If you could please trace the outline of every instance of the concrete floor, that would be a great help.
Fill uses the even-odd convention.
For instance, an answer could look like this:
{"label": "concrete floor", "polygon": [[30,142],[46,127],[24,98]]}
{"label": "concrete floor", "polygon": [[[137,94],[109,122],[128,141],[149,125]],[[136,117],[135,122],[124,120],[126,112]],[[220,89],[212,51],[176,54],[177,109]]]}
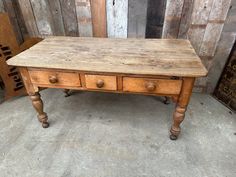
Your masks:
{"label": "concrete floor", "polygon": [[87,92],[77,93],[70,97],[65,98],[60,90],[46,90],[41,93],[45,103],[45,109],[49,116],[51,127],[44,130],[37,121],[35,112],[28,97],[22,97],[0,104],[0,177],[7,177],[15,176],[28,177],[112,177],[236,177],[236,116],[225,107],[209,95],[194,94],[184,121],[181,135],[177,141],[170,141],[168,136],[174,104],[164,105],[156,98],[148,96],[134,95],[125,95]]}

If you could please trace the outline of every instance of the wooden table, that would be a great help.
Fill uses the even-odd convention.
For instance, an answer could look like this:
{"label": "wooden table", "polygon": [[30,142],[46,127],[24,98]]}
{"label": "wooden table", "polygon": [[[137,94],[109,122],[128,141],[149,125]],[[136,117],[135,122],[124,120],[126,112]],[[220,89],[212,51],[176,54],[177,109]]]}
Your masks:
{"label": "wooden table", "polygon": [[124,39],[90,38],[66,37],[50,37],[37,44],[31,48],[8,60],[8,64],[19,67],[24,83],[33,105],[38,113],[38,118],[44,128],[49,126],[47,114],[43,110],[43,103],[39,95],[40,88],[56,88],[97,91],[102,92],[129,93],[163,96],[167,96],[172,98],[176,102],[176,106],[173,117],[173,123],[170,131],[172,140],[177,139],[180,132],[180,125],[184,118],[191,94],[194,83],[196,77],[206,76],[207,71],[188,40],[174,39]]}

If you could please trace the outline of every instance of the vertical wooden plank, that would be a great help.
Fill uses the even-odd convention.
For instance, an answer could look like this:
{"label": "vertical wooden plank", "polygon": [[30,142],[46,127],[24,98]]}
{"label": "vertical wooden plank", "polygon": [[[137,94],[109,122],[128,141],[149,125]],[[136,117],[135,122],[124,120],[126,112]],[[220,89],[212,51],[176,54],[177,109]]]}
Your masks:
{"label": "vertical wooden plank", "polygon": [[146,38],[161,38],[162,36],[163,27],[165,14],[166,4],[166,0],[148,0],[147,15],[146,33]]}
{"label": "vertical wooden plank", "polygon": [[184,3],[182,12],[182,16],[181,18],[179,31],[178,38],[187,39],[187,34],[191,24],[191,19],[193,8],[194,0],[185,0]]}
{"label": "vertical wooden plank", "polygon": [[60,0],[59,2],[59,0],[49,0],[48,3],[49,1],[49,6],[52,16],[54,28],[54,35],[60,35],[58,36],[65,35],[65,33],[63,21],[61,10]]}
{"label": "vertical wooden plank", "polygon": [[204,36],[202,44],[200,50],[200,56],[214,56],[216,48],[216,46],[220,38],[221,33],[223,28],[223,25],[227,15],[231,1],[232,0],[217,0],[216,2],[215,0],[211,11],[209,17],[208,22]]}
{"label": "vertical wooden plank", "polygon": [[46,36],[55,34],[52,32],[54,31],[52,15],[49,8],[48,0],[39,0],[41,1],[35,0],[31,0],[32,7],[36,21],[39,32],[41,36]]}
{"label": "vertical wooden plank", "polygon": [[90,0],[91,4],[92,23],[93,27],[93,36],[96,37],[107,37],[107,31],[106,24],[107,26],[106,19],[106,0]]}
{"label": "vertical wooden plank", "polygon": [[212,7],[214,0],[207,0],[209,1],[201,0],[195,0],[194,3],[192,16],[191,21],[192,21],[191,24],[188,34],[188,38],[189,38],[194,48],[199,55],[201,45],[205,32],[206,27],[208,22],[208,20]]}
{"label": "vertical wooden plank", "polygon": [[88,0],[75,0],[76,8],[77,17],[78,23],[79,32],[80,36],[85,37],[91,37],[92,35],[92,25],[91,14],[90,1]]}
{"label": "vertical wooden plank", "polygon": [[162,37],[165,38],[177,38],[178,36],[180,24],[182,13],[183,6],[184,0],[174,0],[176,1],[171,0],[167,0],[166,10],[165,15],[165,20],[163,28],[163,32]]}
{"label": "vertical wooden plank", "polygon": [[19,4],[23,17],[26,27],[30,37],[36,37],[40,36],[39,33],[35,19],[32,8],[31,4],[29,0],[18,0]]}
{"label": "vertical wooden plank", "polygon": [[77,36],[79,35],[78,28],[77,16],[76,13],[75,0],[60,0],[61,3],[62,15],[64,23],[65,35],[68,36]]}
{"label": "vertical wooden plank", "polygon": [[128,37],[139,38],[145,38],[146,27],[146,23],[147,11],[148,0],[129,0],[128,5]]}
{"label": "vertical wooden plank", "polygon": [[3,2],[3,0],[0,0],[0,12],[5,12],[5,8]]}
{"label": "vertical wooden plank", "polygon": [[23,36],[21,32],[21,29],[19,25],[17,17],[20,14],[16,14],[14,7],[14,3],[17,3],[14,1],[4,0],[3,3],[4,3],[5,9],[9,16],[11,21],[11,23],[13,26],[14,31],[16,35],[17,40],[19,44],[23,43]]}
{"label": "vertical wooden plank", "polygon": [[209,68],[209,73],[207,77],[207,92],[209,93],[213,93],[221,74],[227,60],[230,54],[232,48],[235,42],[236,36],[236,28],[235,30],[236,22],[236,1],[234,0],[233,0],[229,9],[228,13],[222,32],[219,42],[217,44],[216,52],[215,52],[212,64],[210,70]]}
{"label": "vertical wooden plank", "polygon": [[106,1],[107,15],[107,25],[108,37],[127,38],[127,34],[128,16],[128,0],[108,0]]}

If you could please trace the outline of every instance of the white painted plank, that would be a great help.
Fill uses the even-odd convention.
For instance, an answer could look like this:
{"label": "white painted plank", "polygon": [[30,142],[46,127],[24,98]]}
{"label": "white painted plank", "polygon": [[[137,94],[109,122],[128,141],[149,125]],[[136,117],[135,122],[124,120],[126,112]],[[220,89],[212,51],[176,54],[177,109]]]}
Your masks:
{"label": "white painted plank", "polygon": [[147,4],[148,0],[129,0],[129,4],[128,5],[129,9],[128,16],[128,37],[139,38],[145,38],[146,26],[147,8]]}
{"label": "white painted plank", "polygon": [[92,28],[91,12],[90,1],[88,0],[75,0],[76,9],[78,24],[79,31],[79,35],[82,37],[93,37]]}
{"label": "white painted plank", "polygon": [[128,0],[107,0],[106,4],[107,10],[107,25],[108,37],[123,38],[127,38],[128,17]]}

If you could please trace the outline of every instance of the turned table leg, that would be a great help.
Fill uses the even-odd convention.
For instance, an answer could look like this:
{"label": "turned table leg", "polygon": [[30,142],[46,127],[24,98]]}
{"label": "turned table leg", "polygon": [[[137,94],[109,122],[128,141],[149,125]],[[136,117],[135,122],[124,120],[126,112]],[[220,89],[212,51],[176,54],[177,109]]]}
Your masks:
{"label": "turned table leg", "polygon": [[194,83],[195,78],[183,78],[183,82],[181,92],[177,101],[175,111],[173,117],[173,123],[170,132],[170,139],[172,140],[176,140],[178,137],[181,131],[181,129],[180,125],[184,119],[186,110],[191,96],[192,90]]}
{"label": "turned table leg", "polygon": [[31,101],[32,99],[32,104],[37,112],[38,113],[38,117],[37,115],[39,121],[42,123],[42,127],[44,128],[48,128],[49,126],[47,114],[43,111],[43,102],[42,102],[40,94],[38,92],[34,93],[36,94],[30,95]]}

